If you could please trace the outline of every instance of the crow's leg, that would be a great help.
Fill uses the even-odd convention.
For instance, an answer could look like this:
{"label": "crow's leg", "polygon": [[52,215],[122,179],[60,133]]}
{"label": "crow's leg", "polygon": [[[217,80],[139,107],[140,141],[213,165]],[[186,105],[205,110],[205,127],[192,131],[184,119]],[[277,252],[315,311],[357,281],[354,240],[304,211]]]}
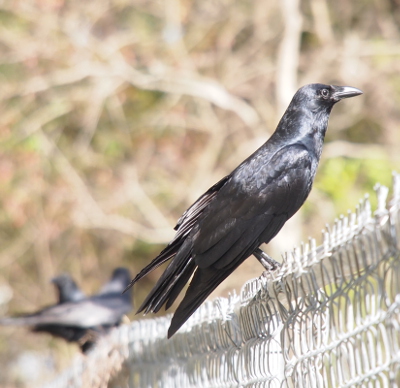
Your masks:
{"label": "crow's leg", "polygon": [[259,248],[257,248],[253,253],[253,254],[261,264],[267,271],[270,271],[275,270],[281,266],[282,265],[273,259],[267,254]]}

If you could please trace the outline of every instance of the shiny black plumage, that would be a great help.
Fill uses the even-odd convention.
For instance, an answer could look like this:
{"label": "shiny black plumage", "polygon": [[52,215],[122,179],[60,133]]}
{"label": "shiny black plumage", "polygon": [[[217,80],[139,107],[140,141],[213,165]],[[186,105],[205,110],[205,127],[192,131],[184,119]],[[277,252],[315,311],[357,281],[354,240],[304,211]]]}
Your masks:
{"label": "shiny black plumage", "polygon": [[[131,280],[129,272],[126,268],[118,268],[113,271],[110,281],[105,284],[99,293],[87,298],[80,292],[76,292],[78,288],[69,276],[63,276],[55,278],[55,284],[61,295],[57,304],[47,307],[32,314],[0,319],[0,325],[26,326],[35,332],[45,332],[64,339],[69,342],[77,342],[84,352],[91,348],[99,336],[105,334],[112,328],[119,325],[124,315],[130,312],[132,308],[132,302],[131,293],[121,294]],[[68,292],[64,287],[67,286]]]}
{"label": "shiny black plumage", "polygon": [[170,338],[193,313],[214,289],[263,243],[268,243],[279,231],[287,220],[294,215],[306,199],[311,189],[321,154],[329,117],[333,105],[341,99],[358,95],[363,93],[355,88],[316,84],[310,84],[299,89],[295,95],[270,139],[237,167],[232,173],[223,178],[198,199],[180,218],[175,228],[177,232],[174,238],[162,252],[132,280],[130,286],[161,264],[171,259],[170,263],[137,312],[157,312],[165,304],[166,308],[170,307],[188,280],[193,276],[184,298],[174,314],[168,334]]}

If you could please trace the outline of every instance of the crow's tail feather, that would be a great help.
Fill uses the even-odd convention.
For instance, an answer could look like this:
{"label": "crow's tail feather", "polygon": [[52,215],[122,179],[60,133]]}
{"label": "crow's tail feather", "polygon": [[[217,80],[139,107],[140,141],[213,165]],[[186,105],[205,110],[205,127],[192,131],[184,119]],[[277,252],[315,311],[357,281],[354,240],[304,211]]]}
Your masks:
{"label": "crow's tail feather", "polygon": [[182,244],[182,241],[176,242],[178,241],[173,241],[154,259],[135,276],[135,277],[124,290],[123,293],[130,289],[135,283],[154,270],[170,259],[175,256]]}
{"label": "crow's tail feather", "polygon": [[168,331],[168,338],[172,337],[189,318],[207,298],[224,279],[231,274],[232,270],[223,271],[225,270],[216,271],[212,269],[203,269],[197,268],[191,283],[182,301],[175,312]]}
{"label": "crow's tail feather", "polygon": [[138,310],[137,313],[144,311],[145,313],[152,312],[158,312],[164,303],[167,302],[168,307],[172,304],[192,274],[196,267],[192,254],[192,241],[187,238],[175,256]]}

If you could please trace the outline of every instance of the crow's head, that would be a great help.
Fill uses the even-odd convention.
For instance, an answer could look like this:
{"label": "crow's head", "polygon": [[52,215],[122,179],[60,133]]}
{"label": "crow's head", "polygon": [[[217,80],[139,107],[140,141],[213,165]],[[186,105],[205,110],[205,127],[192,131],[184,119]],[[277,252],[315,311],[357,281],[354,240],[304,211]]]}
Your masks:
{"label": "crow's head", "polygon": [[114,280],[120,283],[122,287],[126,288],[125,287],[130,283],[131,278],[130,273],[128,269],[123,267],[119,267],[115,269],[114,270],[111,279],[112,280]]}
{"label": "crow's head", "polygon": [[130,272],[127,268],[121,267],[117,267],[119,268],[114,269],[113,273],[109,282],[104,285],[100,291],[99,295],[102,295],[112,293],[122,293],[129,284],[131,280]]}
{"label": "crow's head", "polygon": [[317,84],[312,84],[306,85],[299,89],[293,99],[294,102],[296,102],[301,106],[312,111],[319,111],[328,109],[330,111],[334,104],[343,99],[357,96],[363,93],[362,91],[356,88],[347,86],[340,86],[328,85],[316,83]]}
{"label": "crow's head", "polygon": [[74,302],[82,299],[86,297],[79,288],[75,282],[69,274],[64,273],[56,277],[51,280],[57,290],[58,294],[59,303]]}

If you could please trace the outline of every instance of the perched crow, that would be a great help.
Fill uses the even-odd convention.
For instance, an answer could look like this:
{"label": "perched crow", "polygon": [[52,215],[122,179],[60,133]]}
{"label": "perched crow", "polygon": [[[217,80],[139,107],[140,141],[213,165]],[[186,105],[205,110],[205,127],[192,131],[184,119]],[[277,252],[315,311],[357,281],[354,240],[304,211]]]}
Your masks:
{"label": "perched crow", "polygon": [[69,274],[64,273],[52,279],[52,283],[53,283],[57,291],[58,295],[58,303],[73,302],[81,300],[86,297],[84,293],[79,289],[76,283]]}
{"label": "perched crow", "polygon": [[306,199],[311,189],[321,154],[325,133],[327,129],[329,116],[333,105],[342,99],[361,95],[361,91],[355,88],[318,84],[309,84],[298,90],[270,139],[244,161],[232,172],[213,186],[185,211],[175,227],[176,233],[175,237],[161,253],[132,280],[129,287],[166,261],[172,260],[137,312],[158,312],[164,303],[168,309],[193,274],[193,277],[182,301],[175,312],[168,333],[169,339],[194,312],[214,289],[226,278],[247,258],[252,254],[269,270],[275,269],[278,264],[258,248],[263,243],[268,243],[279,231],[287,220],[294,215]]}
{"label": "perched crow", "polygon": [[105,284],[99,293],[90,297],[86,297],[75,300],[61,302],[57,304],[43,309],[35,313],[27,315],[0,319],[0,325],[6,325],[29,326],[33,332],[46,332],[58,337],[62,338],[69,342],[78,342],[84,352],[91,348],[94,343],[99,336],[106,333],[112,328],[120,324],[123,316],[131,311],[132,307],[131,294],[121,294],[129,283],[131,278],[128,270],[124,268],[115,269],[109,282]]}

